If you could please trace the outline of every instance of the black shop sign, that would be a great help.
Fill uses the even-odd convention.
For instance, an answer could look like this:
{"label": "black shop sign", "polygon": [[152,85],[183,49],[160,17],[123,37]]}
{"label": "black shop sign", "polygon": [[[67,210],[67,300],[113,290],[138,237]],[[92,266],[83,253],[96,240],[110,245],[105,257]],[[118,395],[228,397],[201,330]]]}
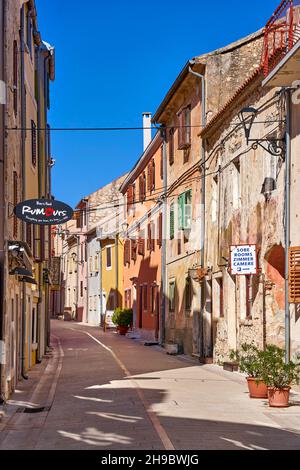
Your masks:
{"label": "black shop sign", "polygon": [[15,206],[14,213],[17,217],[25,222],[36,225],[57,225],[65,223],[73,217],[73,209],[69,206],[62,202],[56,200],[42,199],[33,199],[22,202]]}

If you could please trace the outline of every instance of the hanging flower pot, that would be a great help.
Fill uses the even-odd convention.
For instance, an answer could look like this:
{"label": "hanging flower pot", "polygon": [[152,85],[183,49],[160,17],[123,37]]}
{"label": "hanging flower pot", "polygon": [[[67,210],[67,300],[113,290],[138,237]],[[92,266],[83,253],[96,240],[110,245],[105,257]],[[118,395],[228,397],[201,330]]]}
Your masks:
{"label": "hanging flower pot", "polygon": [[264,398],[268,398],[268,390],[266,385],[264,381],[261,380],[257,381],[258,380],[252,377],[247,377],[247,380],[250,398],[260,398],[260,399]]}
{"label": "hanging flower pot", "polygon": [[289,407],[289,405],[290,387],[281,388],[269,387],[268,388],[268,393],[269,405],[270,407],[283,408]]}

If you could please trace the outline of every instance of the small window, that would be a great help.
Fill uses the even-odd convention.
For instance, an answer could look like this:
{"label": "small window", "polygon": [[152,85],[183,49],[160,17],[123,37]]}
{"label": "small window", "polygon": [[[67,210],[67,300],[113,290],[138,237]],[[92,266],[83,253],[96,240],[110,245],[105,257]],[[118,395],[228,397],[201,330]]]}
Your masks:
{"label": "small window", "polygon": [[179,230],[190,230],[192,225],[192,191],[190,190],[182,194],[178,197],[178,226]]}
{"label": "small window", "polygon": [[173,165],[174,161],[174,128],[170,128],[168,133],[169,149],[169,162],[170,166]]}
{"label": "small window", "polygon": [[173,281],[169,283],[169,311],[171,312],[175,312],[175,281]]}
{"label": "small window", "polygon": [[107,269],[111,269],[112,267],[112,251],[111,247],[107,247],[106,250],[106,267]]}
{"label": "small window", "polygon": [[178,113],[178,148],[179,150],[183,150],[189,148],[191,144],[191,107],[187,106]]}

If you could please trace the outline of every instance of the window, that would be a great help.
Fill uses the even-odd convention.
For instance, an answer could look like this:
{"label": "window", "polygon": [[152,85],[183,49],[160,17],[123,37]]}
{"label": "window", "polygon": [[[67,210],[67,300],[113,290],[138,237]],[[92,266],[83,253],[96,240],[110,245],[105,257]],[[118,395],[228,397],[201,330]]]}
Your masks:
{"label": "window", "polygon": [[138,245],[138,254],[144,256],[145,254],[145,236],[144,229],[142,232],[141,230],[139,234]]}
{"label": "window", "polygon": [[190,310],[191,309],[192,297],[192,285],[191,278],[189,277],[187,277],[185,283],[185,308],[186,310]]}
{"label": "window", "polygon": [[189,106],[181,110],[178,114],[178,149],[181,150],[187,149],[191,144],[191,107]]}
{"label": "window", "polygon": [[37,138],[36,129],[36,125],[34,121],[31,121],[31,135],[32,141],[31,139],[32,151],[32,164],[35,168],[36,167],[37,161]]}
{"label": "window", "polygon": [[154,251],[155,247],[155,225],[153,221],[152,221],[148,223],[148,230],[147,245],[147,249],[150,251]]}
{"label": "window", "polygon": [[32,55],[32,31],[33,27],[32,26],[31,12],[30,9],[27,13],[27,19],[26,17],[27,25],[27,35],[26,33],[27,39],[27,44],[30,54],[31,57]]}
{"label": "window", "polygon": [[[14,207],[17,205],[18,201],[18,176],[16,171],[14,171],[13,174],[13,199]],[[14,238],[17,238],[18,236],[18,220],[16,216],[14,216],[13,229],[13,234]]]}
{"label": "window", "polygon": [[175,312],[175,281],[171,281],[169,284],[169,311],[171,312]]}
{"label": "window", "polygon": [[175,216],[174,207],[174,203],[172,203],[170,207],[170,240],[172,240],[174,239],[175,231]]}
{"label": "window", "polygon": [[162,181],[163,179],[163,165],[164,165],[163,144],[161,147],[160,162],[160,177]]}
{"label": "window", "polygon": [[83,281],[80,281],[80,296],[82,299],[83,295]]}
{"label": "window", "polygon": [[190,190],[182,194],[178,197],[178,226],[179,230],[190,230],[192,225],[192,191]]}
{"label": "window", "polygon": [[147,311],[148,307],[148,290],[147,285],[144,285],[143,288],[143,307],[144,311]]}
{"label": "window", "polygon": [[224,309],[223,290],[223,278],[217,278],[216,281],[217,292],[218,302],[218,316],[221,318],[225,317],[224,316]]}
{"label": "window", "polygon": [[125,240],[124,247],[124,266],[126,266],[126,264],[130,264],[130,240]]}
{"label": "window", "polygon": [[158,241],[157,239],[158,246],[162,247],[163,231],[163,226],[162,213],[160,213],[158,219]]}
{"label": "window", "polygon": [[134,239],[132,239],[131,242],[131,259],[134,261],[136,261],[137,257],[137,241]]}
{"label": "window", "polygon": [[17,115],[18,105],[18,47],[16,39],[13,44],[13,98],[14,112],[15,116]]}
{"label": "window", "polygon": [[98,255],[95,255],[94,258],[94,271],[97,272],[99,271],[98,259]]}
{"label": "window", "polygon": [[174,161],[174,128],[170,128],[168,133],[169,149],[169,162],[170,166],[173,165]]}
{"label": "window", "polygon": [[111,269],[112,267],[112,249],[111,247],[107,247],[106,250],[106,269]]}
{"label": "window", "polygon": [[131,212],[129,211],[133,208],[134,198],[134,186],[132,185],[130,185],[127,191],[127,212]]}
{"label": "window", "polygon": [[139,198],[140,202],[143,202],[145,200],[146,196],[146,179],[145,172],[143,172],[143,173],[139,178]]}

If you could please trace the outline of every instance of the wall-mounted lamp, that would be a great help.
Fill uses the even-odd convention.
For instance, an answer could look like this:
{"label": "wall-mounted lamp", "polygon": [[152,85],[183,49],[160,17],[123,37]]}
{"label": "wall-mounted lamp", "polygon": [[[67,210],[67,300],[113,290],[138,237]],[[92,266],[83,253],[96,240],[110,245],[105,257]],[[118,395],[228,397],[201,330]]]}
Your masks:
{"label": "wall-mounted lamp", "polygon": [[238,116],[240,121],[243,126],[244,132],[246,137],[247,145],[252,141],[252,147],[255,151],[259,146],[272,155],[279,156],[283,155],[284,151],[284,146],[285,138],[278,139],[271,137],[263,139],[251,139],[250,137],[253,124],[258,113],[257,109],[250,107],[245,107],[239,112]]}

